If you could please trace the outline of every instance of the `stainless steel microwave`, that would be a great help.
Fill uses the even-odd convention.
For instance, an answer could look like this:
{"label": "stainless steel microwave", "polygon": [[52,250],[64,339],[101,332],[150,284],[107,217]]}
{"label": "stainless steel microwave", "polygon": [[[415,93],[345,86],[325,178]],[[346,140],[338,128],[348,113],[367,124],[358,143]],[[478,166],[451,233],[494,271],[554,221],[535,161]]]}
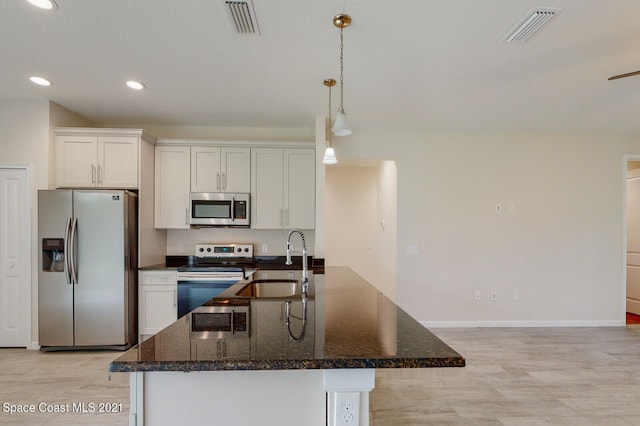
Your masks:
{"label": "stainless steel microwave", "polygon": [[192,192],[190,195],[190,225],[196,227],[216,226],[227,227],[250,227],[250,193],[212,193]]}

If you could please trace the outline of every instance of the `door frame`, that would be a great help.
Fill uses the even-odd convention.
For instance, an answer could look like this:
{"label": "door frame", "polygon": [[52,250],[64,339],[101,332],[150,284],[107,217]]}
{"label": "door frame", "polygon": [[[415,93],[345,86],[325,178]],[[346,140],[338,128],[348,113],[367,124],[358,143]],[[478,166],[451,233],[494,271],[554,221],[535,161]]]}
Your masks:
{"label": "door frame", "polygon": [[32,208],[33,192],[31,177],[31,165],[25,164],[8,164],[0,163],[0,169],[22,170],[25,178],[26,194],[26,206],[27,214],[29,218],[26,222],[25,230],[26,239],[28,242],[25,252],[25,264],[30,266],[25,268],[26,293],[22,308],[26,310],[25,318],[26,318],[24,342],[24,346],[28,349],[39,349],[39,345],[33,341],[33,332],[32,328],[33,322],[33,308],[32,304],[33,288],[34,284],[32,279],[34,271],[37,271],[38,265],[33,263],[34,255],[34,251],[37,251],[37,243],[33,241],[34,235],[33,231],[36,221]]}
{"label": "door frame", "polygon": [[627,171],[628,163],[634,161],[640,161],[640,154],[625,154],[623,157],[622,171],[623,191],[623,196],[622,217],[623,221],[622,250],[622,301],[621,299],[622,310],[621,314],[622,316],[621,325],[626,326],[626,319],[627,279],[627,247],[628,217],[627,213],[628,201],[627,197],[628,189],[628,176]]}

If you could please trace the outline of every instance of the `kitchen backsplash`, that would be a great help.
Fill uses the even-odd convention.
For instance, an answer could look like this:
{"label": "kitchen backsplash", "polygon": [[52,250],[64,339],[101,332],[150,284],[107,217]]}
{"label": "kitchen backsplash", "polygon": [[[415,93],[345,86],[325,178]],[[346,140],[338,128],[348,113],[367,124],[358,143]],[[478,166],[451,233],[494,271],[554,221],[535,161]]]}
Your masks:
{"label": "kitchen backsplash", "polygon": [[[229,228],[204,228],[189,230],[167,230],[167,255],[195,255],[195,245],[199,243],[231,243],[254,244],[254,256],[276,255],[281,256],[286,255],[286,241],[289,230],[260,230]],[[308,254],[313,256],[315,243],[315,232],[311,230],[303,230],[305,237]],[[302,247],[299,236],[295,235],[292,238],[292,243],[296,252],[300,252]]]}

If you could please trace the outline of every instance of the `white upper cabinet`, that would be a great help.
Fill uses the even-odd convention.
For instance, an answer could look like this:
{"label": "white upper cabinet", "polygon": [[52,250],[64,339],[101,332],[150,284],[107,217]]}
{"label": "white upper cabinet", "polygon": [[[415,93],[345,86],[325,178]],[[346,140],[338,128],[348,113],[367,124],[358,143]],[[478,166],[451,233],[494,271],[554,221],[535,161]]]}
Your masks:
{"label": "white upper cabinet", "polygon": [[190,181],[190,166],[191,158],[189,146],[156,146],[155,157],[155,227],[169,229],[189,229],[189,203]]}
{"label": "white upper cabinet", "polygon": [[251,185],[250,175],[251,169],[251,160],[250,147],[226,147],[192,146],[191,151],[191,192],[216,192],[239,193],[249,193]]}
{"label": "white upper cabinet", "polygon": [[70,187],[77,188],[105,188],[138,189],[139,155],[140,136],[120,134],[114,129],[114,134],[110,134],[109,129],[76,129],[62,128],[56,130],[56,186],[60,188]]}
{"label": "white upper cabinet", "polygon": [[251,213],[252,229],[287,229],[292,228],[311,229],[315,228],[315,150],[303,148],[253,148],[251,157],[252,209]]}

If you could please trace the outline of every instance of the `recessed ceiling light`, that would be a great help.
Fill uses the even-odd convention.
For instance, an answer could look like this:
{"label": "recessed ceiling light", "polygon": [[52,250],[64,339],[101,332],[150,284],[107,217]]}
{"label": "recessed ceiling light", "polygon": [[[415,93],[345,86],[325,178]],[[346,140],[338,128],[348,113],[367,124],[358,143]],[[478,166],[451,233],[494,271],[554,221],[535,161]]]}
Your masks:
{"label": "recessed ceiling light", "polygon": [[42,77],[37,76],[33,76],[29,79],[34,83],[41,86],[50,86],[52,85],[51,81],[48,80]]}
{"label": "recessed ceiling light", "polygon": [[145,89],[146,86],[144,84],[137,81],[129,80],[131,81],[127,81],[126,84],[129,88],[136,90],[141,90]]}
{"label": "recessed ceiling light", "polygon": [[27,0],[28,2],[37,7],[42,9],[51,10],[57,8],[57,4],[52,0]]}

